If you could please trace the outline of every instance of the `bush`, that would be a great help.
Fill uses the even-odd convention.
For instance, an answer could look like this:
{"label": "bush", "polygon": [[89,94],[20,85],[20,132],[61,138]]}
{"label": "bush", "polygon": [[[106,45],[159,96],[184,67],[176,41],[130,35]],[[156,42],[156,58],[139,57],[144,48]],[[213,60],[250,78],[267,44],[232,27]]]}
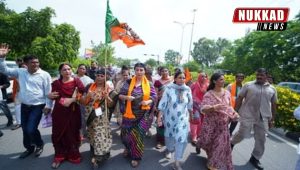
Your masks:
{"label": "bush", "polygon": [[300,121],[296,120],[293,115],[293,113],[296,107],[299,106],[300,102],[300,94],[297,93],[292,91],[288,88],[284,87],[276,86],[277,91],[278,95],[277,112],[277,113],[275,121],[275,127],[280,127],[284,129],[285,130],[295,132],[300,132]]}

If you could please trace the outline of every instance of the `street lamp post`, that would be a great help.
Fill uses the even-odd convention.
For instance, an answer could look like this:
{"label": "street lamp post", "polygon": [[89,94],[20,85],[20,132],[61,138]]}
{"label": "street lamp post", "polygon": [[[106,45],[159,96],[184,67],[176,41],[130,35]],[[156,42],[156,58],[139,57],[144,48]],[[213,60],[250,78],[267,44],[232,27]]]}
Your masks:
{"label": "street lamp post", "polygon": [[[190,25],[188,24],[193,24],[191,23],[183,23],[176,21],[172,21],[175,23],[180,25],[182,29],[181,39],[180,46],[180,54],[182,57],[182,50],[183,40],[184,30],[185,26]],[[178,60],[179,61],[178,64],[181,62]]]}
{"label": "street lamp post", "polygon": [[197,10],[198,9],[194,9],[192,10],[193,14],[193,20],[192,24],[191,37],[189,47],[188,62],[190,61],[191,51],[191,47],[193,36],[194,24],[195,18],[195,14]]}

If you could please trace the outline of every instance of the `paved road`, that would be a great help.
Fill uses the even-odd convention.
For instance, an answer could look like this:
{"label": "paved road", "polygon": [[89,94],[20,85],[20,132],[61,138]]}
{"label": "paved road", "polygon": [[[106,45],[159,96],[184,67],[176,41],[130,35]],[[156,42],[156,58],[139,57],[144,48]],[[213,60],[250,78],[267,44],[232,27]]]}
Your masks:
{"label": "paved road", "polygon": [[[50,166],[53,158],[54,150],[51,141],[51,128],[40,128],[45,144],[44,151],[40,157],[38,158],[31,156],[22,160],[18,158],[19,154],[24,151],[22,144],[22,132],[21,128],[17,130],[13,131],[4,127],[7,121],[5,115],[0,115],[0,127],[4,133],[4,136],[0,138],[0,170],[44,170],[51,169]],[[296,143],[282,137],[274,133],[270,133],[269,137],[267,138],[266,151],[261,161],[266,170],[294,170],[298,156],[296,153]],[[164,147],[160,150],[155,149],[155,139],[153,135],[152,137],[145,140],[145,151],[144,156],[137,170],[164,170],[171,169],[172,160],[170,161],[166,160],[163,153]],[[109,170],[127,170],[132,169],[128,160],[122,157],[123,146],[120,141],[119,132],[116,128],[114,121],[112,124],[113,132],[113,144],[111,152],[111,158],[102,166],[98,169]],[[233,158],[234,168],[237,170],[251,170],[255,169],[248,162],[254,143],[253,138],[249,138],[236,145],[233,152]],[[200,155],[196,155],[194,148],[189,144],[186,150],[184,157],[183,169],[188,170],[198,170],[205,169],[206,161],[206,155],[203,150]],[[89,160],[89,146],[86,142],[79,148],[83,158],[82,164],[76,165],[66,162],[64,163],[58,168],[62,170],[77,170],[90,169]],[[154,127],[150,129],[154,134],[155,130]]]}

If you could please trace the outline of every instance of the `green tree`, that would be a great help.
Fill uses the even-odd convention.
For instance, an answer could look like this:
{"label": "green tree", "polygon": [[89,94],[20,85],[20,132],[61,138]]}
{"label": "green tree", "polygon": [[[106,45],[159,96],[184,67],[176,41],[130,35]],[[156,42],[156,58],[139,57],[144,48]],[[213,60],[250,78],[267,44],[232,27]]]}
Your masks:
{"label": "green tree", "polygon": [[180,53],[173,50],[170,50],[169,48],[165,54],[165,60],[166,64],[169,64],[178,65],[179,61],[178,63],[179,56],[180,58]]}
{"label": "green tree", "polygon": [[293,20],[288,22],[288,29],[284,31],[280,32],[259,32],[255,31],[251,32],[244,37],[237,40],[233,43],[232,47],[227,51],[223,53],[225,58],[223,62],[220,66],[226,69],[232,70],[235,72],[242,72],[249,75],[253,73],[258,68],[263,67],[268,69],[277,82],[282,81],[298,81],[300,77],[300,59],[299,55],[300,51],[300,20]]}
{"label": "green tree", "polygon": [[185,67],[189,68],[189,71],[194,72],[198,72],[200,70],[200,66],[197,62],[193,61],[189,61],[191,62],[188,62],[184,64],[183,65],[184,68],[187,68]]}
{"label": "green tree", "polygon": [[157,61],[155,59],[151,58],[146,61],[145,62],[146,65],[148,65],[153,68],[156,66],[157,66]]}
{"label": "green tree", "polygon": [[57,57],[60,59],[57,61],[61,62],[66,61],[70,63],[77,58],[78,54],[78,50],[80,46],[80,38],[79,33],[72,25],[64,23],[65,24],[56,25],[52,33],[52,35],[56,41],[56,42],[62,46],[62,48],[60,52]]}
{"label": "green tree", "polygon": [[37,37],[32,43],[31,47],[28,51],[29,53],[37,55],[43,68],[47,70],[56,68],[59,64],[63,62],[67,62],[71,63],[77,58],[78,54],[78,50],[80,45],[79,32],[75,30],[73,26],[68,24],[60,24],[62,25],[57,25],[53,30],[52,34],[51,34],[44,38],[45,37]]}
{"label": "green tree", "polygon": [[198,63],[203,66],[207,66],[209,67],[214,65],[219,57],[218,47],[215,42],[214,40],[208,39],[206,38],[202,38],[197,41],[199,42],[194,43],[194,48],[191,54],[194,60]]}
{"label": "green tree", "polygon": [[95,53],[93,57],[93,59],[97,61],[99,65],[104,66],[105,66],[105,58],[106,60],[106,64],[114,64],[116,61],[115,57],[112,55],[114,55],[114,51],[115,49],[110,44],[106,45],[102,43],[101,43],[98,45],[93,44],[93,50]]}
{"label": "green tree", "polygon": [[118,58],[117,57],[116,62],[115,64],[119,67],[121,68],[123,65],[128,66],[130,66],[131,62],[131,60],[127,58],[123,59],[124,58]]}

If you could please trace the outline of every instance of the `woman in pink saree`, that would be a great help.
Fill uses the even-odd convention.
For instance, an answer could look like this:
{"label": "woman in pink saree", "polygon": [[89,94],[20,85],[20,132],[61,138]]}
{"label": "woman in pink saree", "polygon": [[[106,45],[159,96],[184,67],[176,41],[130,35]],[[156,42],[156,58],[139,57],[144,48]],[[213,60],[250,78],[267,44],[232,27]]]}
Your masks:
{"label": "woman in pink saree", "polygon": [[207,92],[204,96],[202,103],[201,112],[205,114],[203,123],[198,141],[198,146],[206,151],[208,159],[207,166],[208,170],[215,170],[219,169],[226,170],[233,170],[232,157],[231,153],[230,138],[228,130],[228,124],[231,119],[236,119],[239,117],[230,104],[230,93],[226,90],[223,89],[224,85],[224,76],[219,73],[214,73],[211,78],[209,86]]}

